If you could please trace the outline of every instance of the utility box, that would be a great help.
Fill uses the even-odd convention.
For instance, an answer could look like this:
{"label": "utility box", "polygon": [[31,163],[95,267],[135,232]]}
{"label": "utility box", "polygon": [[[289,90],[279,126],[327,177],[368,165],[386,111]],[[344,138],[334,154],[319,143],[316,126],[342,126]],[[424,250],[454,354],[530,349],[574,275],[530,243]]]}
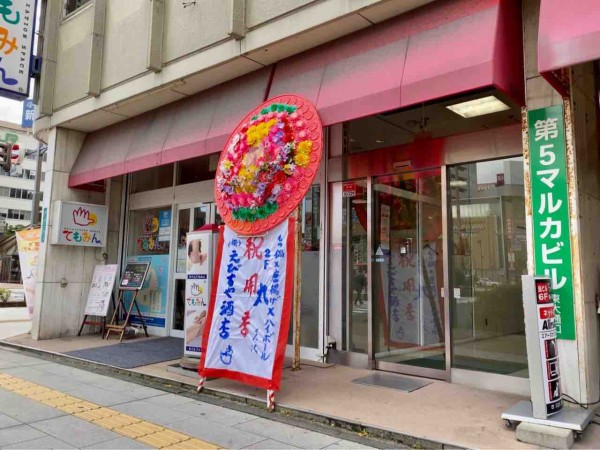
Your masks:
{"label": "utility box", "polygon": [[551,287],[551,280],[545,277],[522,275],[522,287],[530,383],[533,417],[537,419],[546,419],[550,416],[559,412],[562,408],[560,378],[555,317],[555,307]]}

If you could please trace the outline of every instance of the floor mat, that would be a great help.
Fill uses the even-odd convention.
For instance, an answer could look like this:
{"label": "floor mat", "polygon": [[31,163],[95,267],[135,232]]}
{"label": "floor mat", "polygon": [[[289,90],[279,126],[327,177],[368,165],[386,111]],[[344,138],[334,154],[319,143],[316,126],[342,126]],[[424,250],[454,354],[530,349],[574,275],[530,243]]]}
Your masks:
{"label": "floor mat", "polygon": [[411,392],[431,384],[433,382],[425,380],[409,378],[401,376],[381,373],[374,373],[363,377],[352,380],[353,383],[388,388],[407,392]]}
{"label": "floor mat", "polygon": [[[524,370],[528,367],[527,363],[491,360],[489,359],[477,358],[455,355],[453,359],[452,366],[454,368],[480,371],[505,375],[510,375]],[[445,360],[443,355],[435,355],[437,356],[400,361],[396,361],[402,364],[445,370]]]}
{"label": "floor mat", "polygon": [[183,338],[166,337],[157,339],[143,340],[132,342],[126,342],[108,346],[84,349],[65,353],[67,355],[90,361],[106,364],[117,367],[127,369],[178,359],[183,356]]}

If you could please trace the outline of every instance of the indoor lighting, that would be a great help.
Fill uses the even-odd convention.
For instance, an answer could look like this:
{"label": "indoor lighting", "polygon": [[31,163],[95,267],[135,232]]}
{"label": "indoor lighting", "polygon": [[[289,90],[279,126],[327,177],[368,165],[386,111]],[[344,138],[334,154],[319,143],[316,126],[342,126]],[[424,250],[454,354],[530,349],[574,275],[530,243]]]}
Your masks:
{"label": "indoor lighting", "polygon": [[510,107],[498,99],[494,95],[481,98],[448,106],[447,107],[448,109],[465,118],[470,118],[493,113],[510,109]]}

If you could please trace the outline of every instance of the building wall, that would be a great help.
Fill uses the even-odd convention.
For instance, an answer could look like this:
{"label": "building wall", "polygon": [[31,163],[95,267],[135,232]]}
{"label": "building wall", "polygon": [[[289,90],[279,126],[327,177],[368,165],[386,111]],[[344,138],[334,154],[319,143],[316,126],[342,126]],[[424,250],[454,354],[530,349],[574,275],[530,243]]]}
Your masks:
{"label": "building wall", "polygon": [[43,137],[55,126],[87,132],[101,128],[217,85],[310,48],[370,26],[435,0],[201,0],[189,2],[162,0],[92,0],[65,18],[61,1],[47,1],[43,69],[40,91],[40,118],[36,123],[36,133]]}
{"label": "building wall", "polygon": [[[558,340],[560,360],[561,384],[563,392],[582,402],[596,402],[600,394],[600,372],[598,324],[598,316],[596,310],[596,297],[600,291],[598,276],[600,272],[600,245],[597,238],[597,219],[600,213],[600,161],[598,152],[595,86],[591,64],[571,68],[571,97],[564,100],[539,73],[537,67],[537,46],[540,0],[523,0],[524,47],[527,109],[532,110],[565,103],[567,158],[571,196],[569,203],[571,219],[571,234],[575,315],[576,321],[576,340]],[[528,229],[528,271],[533,274],[533,251],[531,223],[532,219],[531,202],[526,205]],[[528,181],[528,145],[525,139],[524,146],[526,165],[524,170]]]}

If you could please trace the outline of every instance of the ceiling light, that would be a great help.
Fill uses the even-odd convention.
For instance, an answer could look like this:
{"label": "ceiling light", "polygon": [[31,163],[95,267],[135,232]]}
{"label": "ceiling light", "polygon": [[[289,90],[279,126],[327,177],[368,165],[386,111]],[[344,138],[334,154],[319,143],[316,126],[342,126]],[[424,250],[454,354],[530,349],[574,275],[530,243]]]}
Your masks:
{"label": "ceiling light", "polygon": [[493,113],[510,109],[510,107],[498,99],[494,95],[485,97],[448,106],[447,108],[457,114],[465,118],[470,118]]}
{"label": "ceiling light", "polygon": [[384,141],[380,139],[377,139],[375,142],[379,144],[384,143]]}

